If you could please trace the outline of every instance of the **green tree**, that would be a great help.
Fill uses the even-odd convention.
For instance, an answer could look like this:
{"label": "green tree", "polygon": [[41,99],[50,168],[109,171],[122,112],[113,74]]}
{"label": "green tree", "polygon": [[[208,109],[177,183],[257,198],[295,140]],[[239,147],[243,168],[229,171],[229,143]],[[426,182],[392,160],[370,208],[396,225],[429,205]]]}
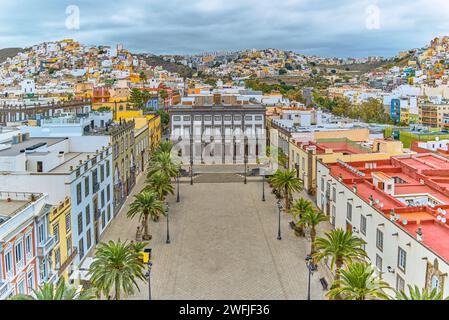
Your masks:
{"label": "green tree", "polygon": [[372,98],[367,101],[363,103],[360,108],[360,117],[364,122],[373,123],[389,123],[389,115],[385,111],[384,107],[381,101]]}
{"label": "green tree", "polygon": [[156,111],[156,115],[157,113],[161,118],[161,122],[164,127],[167,127],[170,121],[170,117],[168,113],[161,109],[160,109]]}
{"label": "green tree", "polygon": [[313,206],[312,202],[307,200],[303,198],[299,198],[299,199],[295,201],[289,211],[290,214],[293,218],[296,226],[299,230],[300,235],[304,236],[304,222],[303,217],[308,210],[313,210]]}
{"label": "green tree", "polygon": [[149,178],[156,172],[162,172],[170,178],[174,178],[178,176],[180,168],[179,164],[176,164],[172,159],[171,153],[165,152],[158,152],[152,157],[149,163],[149,168],[147,176]]}
{"label": "green tree", "polygon": [[321,211],[317,210],[312,207],[306,210],[303,215],[302,218],[303,223],[310,228],[311,244],[311,252],[310,254],[312,257],[315,252],[315,242],[317,233],[316,229],[317,227],[321,222],[328,221],[328,217]]}
{"label": "green tree", "polygon": [[431,290],[430,291],[427,287],[421,290],[418,286],[414,286],[408,285],[409,293],[410,294],[407,294],[403,291],[396,291],[396,300],[449,300],[449,297],[444,298],[442,292],[437,292],[439,291],[435,288]]}
{"label": "green tree", "polygon": [[145,82],[146,82],[147,78],[147,77],[144,71],[142,71],[144,70],[140,71],[139,75],[140,79],[140,81]]}
{"label": "green tree", "polygon": [[335,266],[335,283],[337,283],[340,278],[340,272],[343,265],[347,265],[358,259],[366,257],[366,253],[362,247],[366,242],[359,238],[354,236],[351,232],[339,228],[334,230],[327,232],[324,237],[318,237],[315,241],[315,248],[317,251],[313,256],[316,260],[318,262],[326,257],[331,257],[331,262],[330,266],[332,270]]}
{"label": "green tree", "polygon": [[136,108],[142,108],[143,106],[143,96],[141,91],[135,88],[131,90],[131,91],[129,100],[130,104]]}
{"label": "green tree", "polygon": [[157,153],[162,153],[166,152],[167,153],[171,153],[172,149],[173,149],[174,145],[170,140],[166,140],[162,142],[161,142],[156,152]]}
{"label": "green tree", "polygon": [[171,183],[170,177],[165,174],[164,172],[158,171],[156,172],[155,172],[150,176],[146,179],[147,187],[148,190],[153,190],[158,196],[159,200],[164,201],[165,197],[169,194],[174,194],[174,188],[172,184]]}
{"label": "green tree", "polygon": [[65,283],[63,279],[61,279],[56,286],[52,283],[46,283],[41,287],[33,291],[33,293],[28,295],[22,294],[16,295],[10,298],[10,300],[92,300],[97,298],[96,291],[94,288],[79,291],[75,286],[70,286]]}
{"label": "green tree", "polygon": [[107,112],[111,111],[111,108],[107,106],[103,106],[99,108],[96,110],[99,112]]}
{"label": "green tree", "polygon": [[283,195],[285,202],[285,209],[287,212],[290,208],[290,201],[294,192],[298,192],[302,191],[303,184],[302,180],[296,177],[296,171],[292,170],[277,170],[273,176],[269,180],[273,187],[278,193]]}
{"label": "green tree", "polygon": [[334,100],[334,105],[332,109],[332,111],[335,115],[347,117],[349,114],[352,108],[352,106],[349,99],[345,97],[336,97]]}
{"label": "green tree", "polygon": [[130,204],[130,208],[127,214],[128,217],[131,218],[138,216],[144,230],[143,240],[149,240],[153,237],[149,233],[149,217],[155,220],[161,215],[165,215],[164,205],[163,202],[158,199],[158,196],[155,192],[146,190],[134,196],[135,200]]}
{"label": "green tree", "polygon": [[107,243],[100,243],[95,253],[94,259],[89,269],[89,273],[92,284],[107,298],[112,292],[115,300],[120,300],[122,296],[126,297],[134,293],[135,289],[139,290],[137,279],[145,281],[145,274],[144,276],[145,265],[140,255],[136,250],[135,246],[119,240],[118,242],[110,241]]}
{"label": "green tree", "polygon": [[382,291],[386,289],[391,289],[387,283],[375,275],[374,267],[364,262],[355,262],[348,265],[346,269],[341,269],[341,279],[335,281],[332,289],[326,295],[331,299],[337,299],[341,298],[345,300],[370,300],[377,299],[388,300],[389,296]]}
{"label": "green tree", "polygon": [[168,94],[166,90],[160,90],[159,92],[159,96],[161,100],[165,103],[165,101],[168,97]]}

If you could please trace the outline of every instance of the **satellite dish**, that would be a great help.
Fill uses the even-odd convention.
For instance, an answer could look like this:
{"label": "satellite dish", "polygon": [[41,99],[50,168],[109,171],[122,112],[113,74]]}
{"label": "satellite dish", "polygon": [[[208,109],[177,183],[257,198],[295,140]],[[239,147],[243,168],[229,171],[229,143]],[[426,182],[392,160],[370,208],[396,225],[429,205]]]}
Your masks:
{"label": "satellite dish", "polygon": [[445,224],[447,220],[446,218],[442,218],[441,222]]}
{"label": "satellite dish", "polygon": [[443,210],[440,208],[437,209],[438,213],[442,213]]}
{"label": "satellite dish", "polygon": [[405,218],[402,222],[403,225],[407,225],[408,223],[408,222]]}
{"label": "satellite dish", "polygon": [[439,221],[443,220],[442,219],[442,218],[439,214],[437,217],[438,222]]}
{"label": "satellite dish", "polygon": [[379,204],[380,201],[377,199],[375,201],[376,204]]}
{"label": "satellite dish", "polygon": [[442,210],[442,214],[445,215],[448,213],[444,210]]}
{"label": "satellite dish", "polygon": [[399,221],[400,219],[400,215],[396,215],[396,221]]}

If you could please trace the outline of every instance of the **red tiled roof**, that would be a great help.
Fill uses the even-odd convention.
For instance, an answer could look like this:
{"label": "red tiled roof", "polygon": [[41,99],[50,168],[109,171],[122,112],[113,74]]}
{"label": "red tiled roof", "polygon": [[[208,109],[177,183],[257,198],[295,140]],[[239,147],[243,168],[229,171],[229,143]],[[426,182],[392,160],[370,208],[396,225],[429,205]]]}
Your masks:
{"label": "red tiled roof", "polygon": [[[351,190],[356,183],[358,196],[369,203],[371,195],[375,201],[373,207],[384,215],[389,217],[389,212],[393,210],[402,217],[396,224],[415,238],[416,230],[421,227],[423,234],[423,243],[444,259],[449,262],[449,224],[449,220],[444,224],[438,220],[438,208],[444,208],[449,212],[449,161],[433,154],[402,156],[394,157],[388,160],[356,162],[347,164],[365,174],[363,177],[338,163],[328,165],[331,175],[336,178],[341,177],[344,184]],[[406,195],[424,195],[429,195],[443,204],[433,206],[411,207],[397,198]],[[389,194],[373,185],[373,173],[387,177],[399,178],[403,181],[394,184],[394,195]],[[364,166],[368,163],[375,164],[375,168],[368,169]],[[409,222],[405,225],[401,224],[404,219]]]}

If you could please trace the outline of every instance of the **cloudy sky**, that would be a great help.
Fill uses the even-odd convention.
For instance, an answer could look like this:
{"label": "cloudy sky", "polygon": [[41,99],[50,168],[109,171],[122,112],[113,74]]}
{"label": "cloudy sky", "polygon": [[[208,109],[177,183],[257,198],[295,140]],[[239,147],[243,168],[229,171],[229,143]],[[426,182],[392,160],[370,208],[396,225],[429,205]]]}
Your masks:
{"label": "cloudy sky", "polygon": [[47,0],[0,0],[0,48],[11,47],[24,47],[46,41],[73,38],[85,44],[110,44],[123,43],[125,47],[137,52],[168,53],[186,54],[222,50],[236,50],[248,48],[276,48],[323,56],[354,57],[373,55],[391,56],[402,50],[425,46],[434,36],[449,35],[449,0],[256,0]]}

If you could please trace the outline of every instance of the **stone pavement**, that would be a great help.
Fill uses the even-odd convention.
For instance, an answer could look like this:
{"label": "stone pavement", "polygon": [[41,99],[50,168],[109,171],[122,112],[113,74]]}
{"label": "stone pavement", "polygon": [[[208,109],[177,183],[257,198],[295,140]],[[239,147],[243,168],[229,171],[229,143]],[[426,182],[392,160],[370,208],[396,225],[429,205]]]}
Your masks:
{"label": "stone pavement", "polygon": [[[288,224],[291,219],[283,213],[281,217],[282,241],[277,240],[278,216],[275,199],[266,184],[266,202],[261,201],[262,183],[252,181],[245,185],[241,183],[211,183],[181,184],[181,203],[176,203],[175,197],[170,196],[170,231],[171,243],[166,245],[166,219],[162,216],[159,222],[150,224],[150,232],[153,236],[150,245],[153,251],[152,258],[153,265],[151,277],[152,299],[236,299],[240,300],[263,299],[306,299],[308,274],[304,259],[310,249],[310,242],[303,238],[297,238]],[[104,235],[101,241],[114,240],[134,240],[138,220],[130,220],[125,216],[132,199],[132,194],[125,203],[121,211]],[[312,299],[323,299],[324,292],[318,280],[321,276],[319,271],[312,276]],[[139,281],[141,291],[129,299],[148,299],[148,283]],[[142,174],[138,179],[133,194],[142,188],[144,179]]]}

